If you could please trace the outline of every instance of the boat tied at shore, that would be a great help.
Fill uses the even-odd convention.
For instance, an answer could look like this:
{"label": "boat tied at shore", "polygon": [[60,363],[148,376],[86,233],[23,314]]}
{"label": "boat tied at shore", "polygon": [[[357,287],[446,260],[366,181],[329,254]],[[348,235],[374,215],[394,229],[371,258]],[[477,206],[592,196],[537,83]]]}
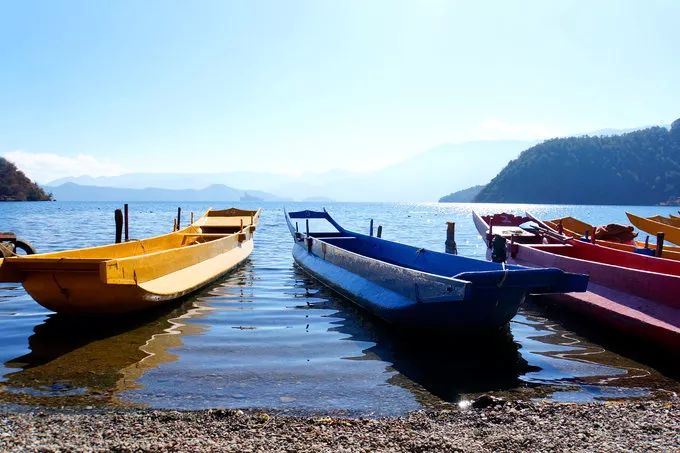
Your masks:
{"label": "boat tied at shore", "polygon": [[[504,326],[516,313],[521,302],[531,293],[555,293],[585,291],[588,279],[585,275],[564,272],[556,268],[536,269],[495,263],[438,252],[386,240],[379,237],[352,232],[342,227],[325,211],[312,211],[285,212],[287,224],[294,241],[293,256],[296,263],[311,276],[383,320],[402,328],[446,330],[453,333],[467,333]],[[323,221],[335,231],[310,231],[310,221]],[[299,221],[304,221],[304,230],[300,228]]]}
{"label": "boat tied at shore", "polygon": [[680,262],[606,247],[565,236],[554,231],[547,225],[529,214],[522,216],[502,213],[484,217],[473,211],[473,220],[480,235],[488,246],[492,246],[494,237],[501,237],[507,249],[507,261],[514,264],[536,267],[556,267],[567,272],[586,273],[590,278],[587,292],[551,296],[545,300],[563,308],[583,314],[600,323],[615,328],[626,335],[643,338],[675,351],[680,351],[680,300],[677,296],[680,292]]}
{"label": "boat tied at shore", "polygon": [[231,208],[224,210],[209,210],[189,226],[167,234],[151,238],[101,246],[40,254],[11,256],[0,260],[0,282],[19,282],[36,302],[55,312],[80,315],[114,315],[152,308],[166,302],[186,296],[227,273],[250,255],[254,246],[253,239],[261,210],[254,211]]}

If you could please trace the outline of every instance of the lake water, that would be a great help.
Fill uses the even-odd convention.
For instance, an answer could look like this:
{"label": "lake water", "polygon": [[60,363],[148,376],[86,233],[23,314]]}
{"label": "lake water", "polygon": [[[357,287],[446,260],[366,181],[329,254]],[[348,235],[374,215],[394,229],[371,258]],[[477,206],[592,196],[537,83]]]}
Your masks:
{"label": "lake water", "polygon": [[[603,398],[660,397],[679,390],[679,383],[652,368],[594,342],[596,329],[584,329],[571,318],[548,319],[539,305],[528,304],[511,322],[509,330],[483,342],[403,337],[305,275],[291,260],[292,241],[286,227],[281,203],[260,203],[264,209],[251,258],[235,271],[178,305],[122,320],[82,322],[54,315],[31,300],[20,285],[0,284],[0,401],[6,404],[113,405],[187,409],[222,407],[259,408],[297,413],[335,412],[364,415],[394,415],[425,407],[441,407],[467,400],[481,393],[494,392],[507,397],[538,398],[577,402]],[[367,232],[370,217],[383,227],[383,237],[443,252],[447,220],[456,221],[458,251],[461,255],[484,258],[485,249],[471,221],[471,210],[524,212],[528,210],[545,219],[569,214],[595,223],[626,222],[624,210],[646,215],[675,212],[673,208],[647,207],[555,206],[437,204],[329,203],[324,204],[343,226]],[[0,203],[0,231],[14,231],[42,252],[103,244],[113,242],[113,212],[119,203],[54,202],[50,203]],[[147,203],[130,205],[130,237],[142,238],[170,231],[177,206],[182,206],[185,220],[191,210],[198,215],[210,206],[225,207],[223,203]],[[289,203],[289,209],[319,209],[317,204]],[[256,203],[234,203],[241,208],[256,208]]]}

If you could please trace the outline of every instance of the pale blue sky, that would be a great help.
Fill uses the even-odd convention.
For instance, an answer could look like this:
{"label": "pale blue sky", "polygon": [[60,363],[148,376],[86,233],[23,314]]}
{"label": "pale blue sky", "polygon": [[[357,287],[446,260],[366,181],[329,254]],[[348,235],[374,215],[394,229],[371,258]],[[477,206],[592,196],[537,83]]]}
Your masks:
{"label": "pale blue sky", "polygon": [[359,170],[380,167],[442,143],[482,139],[539,138],[613,128],[666,124],[680,116],[680,2],[676,1],[499,1],[495,2],[417,1],[131,1],[0,1],[0,155],[14,156],[40,179],[63,176],[64,166],[95,174],[135,171],[208,172],[238,170],[293,172],[338,168]]}

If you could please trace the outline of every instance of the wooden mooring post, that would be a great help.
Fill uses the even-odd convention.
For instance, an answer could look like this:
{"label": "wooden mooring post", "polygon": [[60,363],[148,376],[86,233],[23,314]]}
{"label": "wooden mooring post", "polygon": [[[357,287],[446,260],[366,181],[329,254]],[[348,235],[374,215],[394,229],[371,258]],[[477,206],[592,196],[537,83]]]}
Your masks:
{"label": "wooden mooring post", "polygon": [[452,254],[457,255],[457,247],[455,239],[455,222],[447,222],[447,232],[445,246],[445,252]]}
{"label": "wooden mooring post", "polygon": [[122,238],[123,222],[123,214],[120,208],[114,211],[115,231],[115,243],[121,243]]}
{"label": "wooden mooring post", "polygon": [[656,257],[660,257],[662,256],[665,237],[665,233],[661,232],[657,233],[656,247],[656,251],[655,253]]}
{"label": "wooden mooring post", "polygon": [[129,214],[128,203],[124,204],[124,236],[125,242],[129,242]]}

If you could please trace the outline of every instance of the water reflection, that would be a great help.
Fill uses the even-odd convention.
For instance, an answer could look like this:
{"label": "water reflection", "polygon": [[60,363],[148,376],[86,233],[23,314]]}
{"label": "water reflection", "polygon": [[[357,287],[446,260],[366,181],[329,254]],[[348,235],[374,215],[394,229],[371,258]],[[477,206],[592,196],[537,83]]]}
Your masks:
{"label": "water reflection", "polygon": [[[350,360],[376,360],[391,364],[385,369],[398,371],[386,381],[409,390],[423,406],[436,406],[444,402],[457,402],[464,398],[487,392],[503,392],[509,397],[549,398],[562,401],[584,401],[649,396],[658,388],[667,393],[680,390],[678,383],[634,361],[591,343],[541,316],[540,308],[533,306],[524,308],[508,327],[491,336],[458,338],[454,336],[436,336],[399,332],[338,296],[296,267],[299,285],[304,288],[309,307],[337,309],[335,325],[331,330],[345,334],[351,340],[374,343],[371,347],[364,349],[361,356],[345,357]],[[521,347],[513,338],[513,332],[523,339]]]}
{"label": "water reflection", "polygon": [[[152,314],[140,314],[126,321],[75,323],[64,318],[49,316],[17,285],[0,284],[0,363],[0,401],[54,404],[129,404],[182,409],[221,407],[265,408],[301,413],[337,411],[365,415],[395,415],[420,408],[443,405],[486,392],[500,392],[508,396],[574,401],[635,396],[659,389],[677,392],[678,384],[650,367],[610,351],[617,351],[593,335],[598,329],[580,330],[586,324],[579,318],[573,325],[549,321],[545,311],[523,310],[497,338],[484,341],[427,338],[400,335],[296,269],[291,258],[291,242],[279,204],[265,206],[251,260],[186,303]],[[441,250],[443,246],[443,220],[456,220],[459,253],[482,258],[486,252],[470,219],[470,210],[480,205],[336,204],[329,207],[341,223],[364,232],[371,217],[384,226],[384,238]],[[110,213],[117,205],[102,203],[55,203],[2,205],[4,227],[28,238],[42,251],[94,245],[110,241]],[[134,211],[131,235],[144,238],[167,230],[177,209],[175,203],[137,203]],[[624,208],[590,207],[528,207],[544,218],[573,214],[596,223],[619,220]],[[184,211],[203,212],[208,203],[182,204]],[[482,206],[487,211],[510,210],[522,213],[525,207]],[[44,218],[52,219],[50,234],[44,234]],[[294,204],[291,209],[319,208],[310,204]],[[426,225],[414,237],[414,225]]]}
{"label": "water reflection", "polygon": [[350,301],[344,300],[306,275],[302,270],[295,268],[299,285],[305,289],[308,307],[326,309],[332,307],[338,310],[334,315],[333,327],[329,330],[345,334],[348,340],[373,343],[371,347],[362,350],[362,356],[344,357],[348,360],[377,360],[387,364],[386,371],[398,371],[386,381],[410,391],[422,405],[431,406],[446,402],[458,402],[464,394],[513,389],[521,384],[519,376],[539,369],[529,365],[519,352],[519,346],[514,340],[509,328],[502,329],[494,335],[486,335],[482,337],[459,337],[452,335],[430,335],[425,332],[400,332],[364,311],[350,305]]}
{"label": "water reflection", "polygon": [[5,362],[5,367],[19,370],[7,374],[2,385],[5,391],[0,396],[6,402],[38,404],[61,404],[67,402],[71,404],[124,404],[117,397],[117,392],[138,387],[138,379],[148,370],[178,359],[171,349],[182,346],[182,336],[200,335],[207,327],[196,323],[186,323],[186,319],[200,317],[208,308],[196,306],[192,300],[186,300],[180,304],[126,317],[115,318],[111,320],[77,318],[54,314],[49,316],[47,320],[34,328],[34,334],[28,338],[30,353]]}

